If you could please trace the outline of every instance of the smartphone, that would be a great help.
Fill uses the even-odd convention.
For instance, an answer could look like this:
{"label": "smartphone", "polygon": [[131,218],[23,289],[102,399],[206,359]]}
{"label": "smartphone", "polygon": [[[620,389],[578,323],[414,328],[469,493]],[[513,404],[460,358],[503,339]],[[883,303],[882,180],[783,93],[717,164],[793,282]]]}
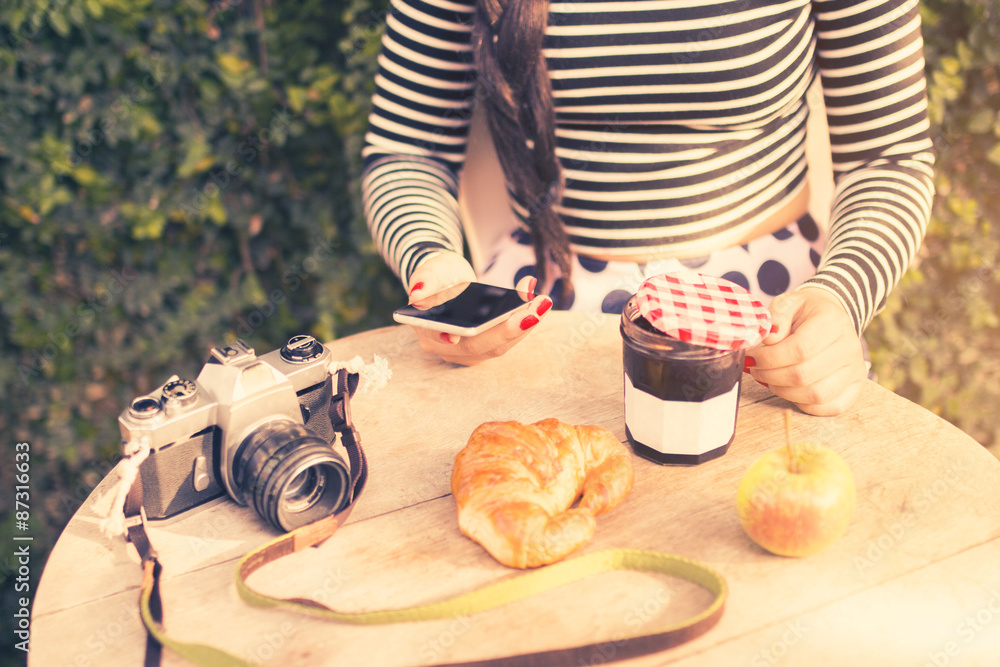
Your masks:
{"label": "smartphone", "polygon": [[522,296],[517,290],[474,282],[448,290],[447,300],[435,305],[422,309],[410,305],[397,309],[392,316],[396,322],[464,336],[473,336],[486,330],[506,319],[510,314],[527,303],[527,295]]}

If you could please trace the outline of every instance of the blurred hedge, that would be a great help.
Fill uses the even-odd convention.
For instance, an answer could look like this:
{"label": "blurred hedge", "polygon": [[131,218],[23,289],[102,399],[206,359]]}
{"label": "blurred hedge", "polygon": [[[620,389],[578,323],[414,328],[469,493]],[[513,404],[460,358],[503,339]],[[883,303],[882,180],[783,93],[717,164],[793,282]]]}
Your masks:
{"label": "blurred hedge", "polygon": [[923,0],[923,11],[932,130],[938,154],[935,203],[930,227],[917,261],[893,294],[885,311],[875,319],[867,334],[880,383],[942,416],[1000,455],[1000,422],[996,419],[1000,399],[1000,161],[1000,6],[993,0]]}
{"label": "blurred hedge", "polygon": [[390,322],[390,309],[401,304],[402,292],[375,254],[361,219],[358,183],[361,145],[386,2],[379,0],[276,2],[261,0],[5,0],[0,6],[0,375],[0,429],[5,459],[0,463],[0,538],[4,578],[0,630],[5,645],[12,636],[11,553],[14,441],[32,444],[33,591],[48,547],[73,512],[117,460],[119,437],[116,416],[130,398],[153,388],[173,373],[194,376],[211,346],[242,336],[263,351],[272,349],[295,333],[306,331],[326,340]]}
{"label": "blurred hedge", "polygon": [[[359,211],[359,153],[386,0],[280,3],[263,0],[6,0],[0,7],[0,426],[6,460],[0,463],[0,489],[12,489],[13,442],[32,443],[32,534],[36,535],[33,590],[47,549],[72,513],[117,460],[117,414],[131,397],[154,387],[171,374],[196,374],[209,346],[240,336],[267,350],[300,330],[328,339],[391,322],[387,313],[402,299],[395,281],[374,254]],[[880,382],[947,418],[989,446],[1000,441],[995,418],[1000,354],[996,264],[1000,221],[1000,18],[992,0],[925,0],[924,10],[934,134],[940,152],[938,190],[933,222],[922,255],[868,333]],[[13,599],[9,548],[1,561],[0,635],[8,642]],[[9,493],[0,498],[0,543],[8,545],[15,528]]]}

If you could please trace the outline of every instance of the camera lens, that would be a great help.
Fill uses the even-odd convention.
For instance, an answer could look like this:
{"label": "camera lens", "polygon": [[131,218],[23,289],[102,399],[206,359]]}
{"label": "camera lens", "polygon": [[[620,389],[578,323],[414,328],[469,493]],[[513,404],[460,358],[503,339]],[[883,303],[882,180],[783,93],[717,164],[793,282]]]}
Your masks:
{"label": "camera lens", "polygon": [[258,514],[279,530],[289,531],[335,513],[347,503],[349,488],[349,473],[347,465],[328,442],[301,424],[288,420],[275,420],[256,429],[240,444],[233,462],[234,481],[248,503],[253,505]]}
{"label": "camera lens", "polygon": [[316,473],[315,469],[310,467],[296,476],[287,486],[283,494],[285,503],[290,511],[301,511],[313,505],[325,487],[325,477]]}

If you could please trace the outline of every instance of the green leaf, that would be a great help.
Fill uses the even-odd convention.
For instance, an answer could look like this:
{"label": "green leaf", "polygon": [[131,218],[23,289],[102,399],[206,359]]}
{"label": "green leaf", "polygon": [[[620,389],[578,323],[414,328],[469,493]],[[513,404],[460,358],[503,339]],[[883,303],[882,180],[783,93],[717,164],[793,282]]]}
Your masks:
{"label": "green leaf", "polygon": [[137,113],[137,126],[140,131],[140,136],[150,139],[160,136],[163,132],[163,127],[157,118],[153,113],[144,110]]}
{"label": "green leaf", "polygon": [[97,19],[103,18],[104,10],[103,6],[99,0],[85,0],[85,7],[88,13],[93,17]]}
{"label": "green leaf", "polygon": [[250,62],[234,54],[228,53],[218,55],[217,60],[218,64],[226,74],[236,77],[244,74],[251,66]]}
{"label": "green leaf", "polygon": [[226,209],[219,196],[211,197],[208,202],[204,212],[207,218],[218,225],[224,225],[228,218]]}
{"label": "green leaf", "polygon": [[960,61],[956,57],[947,56],[940,59],[940,66],[945,73],[953,76],[958,74],[962,69]]}
{"label": "green leaf", "polygon": [[996,142],[987,154],[987,159],[992,163],[996,165],[1000,165],[1000,142]]}
{"label": "green leaf", "polygon": [[49,12],[48,17],[49,23],[55,32],[62,37],[67,37],[69,34],[71,29],[65,15],[53,10]]}
{"label": "green leaf", "polygon": [[184,158],[177,168],[177,176],[181,178],[189,178],[197,174],[202,173],[211,167],[215,163],[215,159],[210,155],[210,148],[206,141],[204,136],[196,135],[189,138],[185,147],[186,150]]}
{"label": "green leaf", "polygon": [[967,129],[971,132],[977,134],[982,134],[990,132],[993,128],[996,114],[992,109],[984,108],[974,112],[967,125]]}
{"label": "green leaf", "polygon": [[77,4],[72,4],[67,9],[69,19],[73,25],[80,27],[86,26],[87,17],[82,7]]}
{"label": "green leaf", "polygon": [[71,175],[77,183],[85,187],[89,187],[99,181],[100,176],[94,168],[88,164],[82,163],[72,169]]}
{"label": "green leaf", "polygon": [[295,86],[289,86],[286,91],[289,104],[293,111],[297,113],[301,113],[306,104],[308,96],[308,89],[303,87]]}
{"label": "green leaf", "polygon": [[166,224],[166,217],[162,212],[155,211],[142,215],[132,229],[132,237],[138,240],[151,239],[158,239],[162,237],[164,228]]}

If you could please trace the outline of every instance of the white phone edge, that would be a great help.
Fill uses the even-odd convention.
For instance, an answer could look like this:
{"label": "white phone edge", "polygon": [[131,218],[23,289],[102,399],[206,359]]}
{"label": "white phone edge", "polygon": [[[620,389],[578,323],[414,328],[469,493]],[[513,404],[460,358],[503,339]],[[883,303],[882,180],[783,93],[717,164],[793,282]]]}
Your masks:
{"label": "white phone edge", "polygon": [[503,314],[489,321],[474,327],[463,327],[443,323],[431,320],[413,317],[393,312],[393,318],[397,323],[410,325],[430,330],[459,335],[464,336],[474,336],[487,330],[500,323],[510,316],[513,311]]}

